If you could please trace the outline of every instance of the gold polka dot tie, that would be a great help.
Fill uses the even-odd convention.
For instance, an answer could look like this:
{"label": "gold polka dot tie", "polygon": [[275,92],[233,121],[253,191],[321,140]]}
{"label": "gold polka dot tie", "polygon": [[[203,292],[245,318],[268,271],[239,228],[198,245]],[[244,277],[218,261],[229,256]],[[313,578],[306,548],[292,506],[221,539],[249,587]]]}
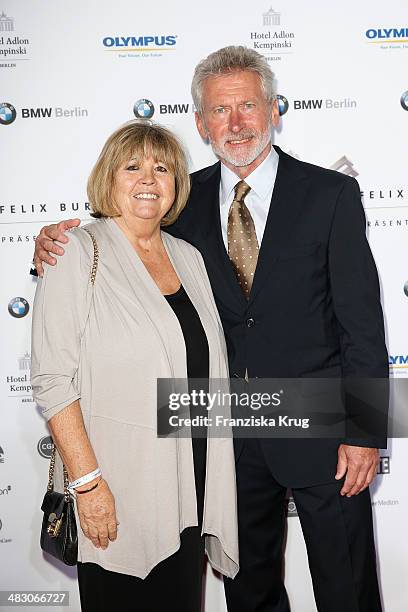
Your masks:
{"label": "gold polka dot tie", "polygon": [[258,258],[259,248],[253,219],[244,201],[245,198],[251,188],[242,180],[235,185],[235,196],[230,208],[228,218],[228,227],[227,231],[228,239],[228,254],[236,273],[238,281],[245,296],[248,300],[250,294]]}

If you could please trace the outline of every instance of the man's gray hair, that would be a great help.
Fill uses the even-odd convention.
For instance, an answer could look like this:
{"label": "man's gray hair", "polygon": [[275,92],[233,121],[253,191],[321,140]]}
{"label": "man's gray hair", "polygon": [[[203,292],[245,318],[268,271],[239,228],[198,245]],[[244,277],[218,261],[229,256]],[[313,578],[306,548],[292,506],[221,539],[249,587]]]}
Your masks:
{"label": "man's gray hair", "polygon": [[271,103],[275,98],[273,81],[274,76],[265,58],[257,52],[244,46],[229,46],[220,49],[214,52],[204,59],[196,66],[192,82],[191,91],[194,104],[198,112],[202,113],[202,103],[203,83],[207,78],[236,71],[252,71],[259,75],[263,91],[268,102]]}

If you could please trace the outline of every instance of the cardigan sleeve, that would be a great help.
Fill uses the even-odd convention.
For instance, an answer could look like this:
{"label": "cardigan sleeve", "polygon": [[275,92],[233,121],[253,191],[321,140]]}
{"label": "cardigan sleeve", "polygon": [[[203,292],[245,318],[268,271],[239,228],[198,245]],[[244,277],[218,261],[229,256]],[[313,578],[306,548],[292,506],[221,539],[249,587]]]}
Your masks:
{"label": "cardigan sleeve", "polygon": [[75,230],[70,232],[69,244],[63,245],[66,253],[58,259],[56,266],[45,266],[44,277],[38,280],[33,309],[31,378],[34,399],[43,412],[44,417],[48,420],[76,400],[80,399],[80,391],[76,383],[76,376],[80,362],[81,340],[88,316],[92,291],[90,280],[91,254],[92,245],[90,239],[83,230]]}

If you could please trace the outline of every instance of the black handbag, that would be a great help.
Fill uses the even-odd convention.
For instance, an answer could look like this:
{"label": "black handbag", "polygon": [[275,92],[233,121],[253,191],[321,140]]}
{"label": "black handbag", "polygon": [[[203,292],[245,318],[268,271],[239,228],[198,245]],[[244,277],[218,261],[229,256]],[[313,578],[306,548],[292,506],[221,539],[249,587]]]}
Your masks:
{"label": "black handbag", "polygon": [[76,521],[74,507],[74,500],[68,489],[68,475],[63,465],[64,485],[64,493],[59,493],[54,491],[54,475],[56,448],[54,444],[52,452],[49,471],[49,479],[47,489],[41,508],[44,514],[41,531],[40,543],[42,550],[70,566],[76,565],[78,553],[78,538]]}

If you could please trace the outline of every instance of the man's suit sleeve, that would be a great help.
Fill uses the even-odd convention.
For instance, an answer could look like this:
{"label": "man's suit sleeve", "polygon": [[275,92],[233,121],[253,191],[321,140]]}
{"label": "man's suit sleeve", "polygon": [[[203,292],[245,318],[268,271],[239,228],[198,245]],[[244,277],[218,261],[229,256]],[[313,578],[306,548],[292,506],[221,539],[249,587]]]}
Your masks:
{"label": "man's suit sleeve", "polygon": [[[346,392],[345,402],[347,414],[355,416],[361,411],[360,422],[367,423],[367,419],[377,416],[376,423],[381,423],[381,427],[375,429],[376,433],[372,435],[367,434],[361,438],[353,433],[344,442],[352,445],[382,448],[386,447],[386,415],[388,407],[388,356],[385,344],[384,324],[380,296],[378,274],[366,236],[366,224],[359,186],[356,180],[349,177],[344,177],[344,183],[338,196],[329,239],[329,274],[331,293],[341,341],[342,369]],[[369,379],[378,379],[371,384]],[[352,393],[347,393],[347,384]]]}

